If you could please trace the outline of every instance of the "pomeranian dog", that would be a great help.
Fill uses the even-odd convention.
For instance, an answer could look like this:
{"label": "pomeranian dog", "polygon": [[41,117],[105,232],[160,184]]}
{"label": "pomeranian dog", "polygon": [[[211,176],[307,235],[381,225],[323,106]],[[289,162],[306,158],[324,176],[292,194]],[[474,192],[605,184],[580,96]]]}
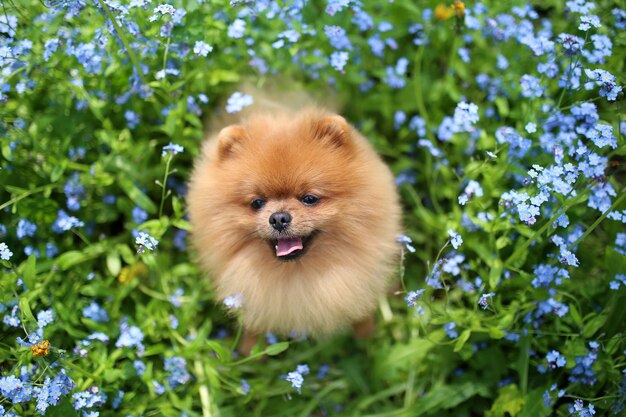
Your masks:
{"label": "pomeranian dog", "polygon": [[329,334],[355,323],[366,322],[373,316],[379,298],[385,294],[400,251],[395,238],[400,231],[401,211],[392,173],[364,137],[341,116],[314,106],[294,111],[281,107],[268,111],[253,111],[248,116],[210,136],[204,144],[191,176],[187,199],[191,228],[191,240],[197,252],[201,266],[211,274],[219,301],[231,296],[240,298],[243,324],[248,336],[270,332],[283,335],[295,333],[315,337]]}

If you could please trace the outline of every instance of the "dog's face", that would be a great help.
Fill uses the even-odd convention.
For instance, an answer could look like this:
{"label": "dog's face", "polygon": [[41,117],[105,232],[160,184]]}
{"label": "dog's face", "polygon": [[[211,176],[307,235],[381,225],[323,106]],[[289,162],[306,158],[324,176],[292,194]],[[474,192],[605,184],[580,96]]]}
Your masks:
{"label": "dog's face", "polygon": [[325,334],[367,316],[375,309],[378,297],[383,292],[398,249],[394,238],[399,230],[400,209],[391,173],[364,138],[341,118],[318,109],[288,114],[281,112],[270,115],[254,115],[240,126],[230,126],[208,141],[193,173],[187,198],[194,246],[198,252],[199,260],[211,273],[219,300],[240,293],[244,299],[243,320],[248,328],[287,334],[293,330],[308,334]]}
{"label": "dog's face", "polygon": [[238,228],[249,244],[264,244],[268,256],[285,262],[304,258],[319,245],[330,245],[333,237],[343,233],[344,224],[352,224],[352,220],[346,222],[351,210],[358,209],[359,202],[350,203],[350,199],[358,193],[359,185],[350,172],[357,151],[352,142],[350,126],[340,116],[330,116],[322,118],[312,118],[302,117],[298,120],[286,121],[258,118],[245,127],[233,126],[224,129],[219,136],[217,164],[223,174],[223,187],[231,204],[231,211],[216,221],[228,221]]}

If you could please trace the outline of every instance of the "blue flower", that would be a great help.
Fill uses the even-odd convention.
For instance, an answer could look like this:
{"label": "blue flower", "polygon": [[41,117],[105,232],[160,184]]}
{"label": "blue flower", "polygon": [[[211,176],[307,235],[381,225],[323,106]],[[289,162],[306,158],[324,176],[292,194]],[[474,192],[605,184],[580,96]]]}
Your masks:
{"label": "blue flower", "polygon": [[456,233],[453,229],[449,229],[448,232],[449,237],[450,235],[450,241],[454,249],[458,249],[461,245],[463,242],[463,240],[460,234]]}
{"label": "blue flower", "polygon": [[57,405],[60,401],[62,395],[67,395],[75,388],[75,384],[70,377],[66,375],[64,370],[62,370],[52,379],[46,378],[42,387],[37,395],[37,411],[41,414],[45,414],[48,407]]}
{"label": "blue flower", "polygon": [[326,36],[329,40],[331,46],[338,50],[352,50],[352,45],[349,39],[346,34],[346,30],[339,26],[332,26],[324,25],[324,31]]}
{"label": "blue flower", "polygon": [[469,49],[465,47],[460,47],[457,52],[459,56],[463,62],[468,63],[471,61]]}
{"label": "blue flower", "polygon": [[244,20],[240,19],[236,19],[233,23],[228,26],[227,33],[228,37],[235,39],[239,39],[243,37],[244,35],[245,30],[246,26],[246,22]]}
{"label": "blue flower", "polygon": [[52,309],[47,309],[49,310],[44,310],[39,312],[37,315],[37,320],[38,326],[42,328],[54,322],[54,313]]}
{"label": "blue flower", "polygon": [[183,152],[184,151],[184,147],[180,145],[170,142],[169,144],[163,147],[162,152],[162,157],[169,155],[173,156]]}
{"label": "blue flower", "polygon": [[153,14],[149,19],[150,22],[154,22],[162,16],[166,14],[173,16],[175,12],[175,8],[173,6],[166,4],[161,4],[154,9]]}
{"label": "blue flower", "polygon": [[600,69],[590,70],[585,68],[585,73],[591,82],[585,83],[585,88],[588,90],[592,89],[594,85],[600,86],[599,95],[602,97],[606,97],[608,101],[614,101],[617,99],[617,95],[622,91],[622,87],[616,84],[616,77],[607,71]]}
{"label": "blue flower", "polygon": [[472,102],[468,103],[464,101],[460,101],[457,105],[455,109],[453,120],[453,126],[452,130],[455,132],[472,132],[476,129],[472,126],[477,123],[480,118],[478,114],[478,106]]}
{"label": "blue flower", "polygon": [[493,298],[495,295],[495,293],[491,292],[490,293],[482,294],[478,301],[478,303],[483,309],[487,309],[489,305],[489,298]]}
{"label": "blue flower", "polygon": [[617,148],[617,142],[615,137],[613,134],[613,130],[612,126],[606,124],[598,123],[593,128],[585,132],[585,136],[594,142],[594,144],[600,148],[605,146],[609,146],[614,149]]}
{"label": "blue flower", "polygon": [[454,339],[458,337],[459,336],[458,331],[454,330],[456,329],[456,323],[452,322],[448,323],[446,323],[443,327],[444,331],[448,336],[449,338]]}
{"label": "blue flower", "polygon": [[404,77],[409,63],[407,58],[402,57],[397,60],[395,68],[390,66],[386,67],[386,76],[384,80],[390,88],[399,89],[406,87],[406,80]]}
{"label": "blue flower", "polygon": [[325,364],[324,364],[322,365],[321,365],[316,376],[317,379],[323,379],[328,373],[330,369],[330,366]]}
{"label": "blue flower", "polygon": [[33,394],[33,390],[30,386],[14,376],[11,375],[6,377],[0,377],[0,393],[14,403],[19,403],[26,402],[30,400]]}
{"label": "blue flower", "polygon": [[598,28],[602,26],[599,17],[595,15],[585,15],[580,17],[580,22],[581,20],[580,26],[579,24],[578,29],[584,31],[588,31],[591,27]]}
{"label": "blue flower", "polygon": [[310,372],[308,365],[304,364],[300,364],[296,366],[296,372],[300,373],[302,375],[308,375]]}
{"label": "blue flower", "polygon": [[242,307],[243,305],[243,294],[239,293],[236,293],[236,294],[228,296],[223,300],[224,305],[229,309],[232,310],[236,310]]}
{"label": "blue flower", "polygon": [[614,249],[619,253],[625,256],[626,256],[626,233],[617,233],[615,241],[615,244]]}
{"label": "blue flower", "polygon": [[13,254],[9,248],[4,242],[0,242],[0,259],[7,261],[11,258]]}
{"label": "blue flower", "polygon": [[184,290],[181,288],[177,288],[172,295],[171,294],[168,298],[171,304],[175,307],[181,307],[182,303],[182,299],[181,298],[184,294]]}
{"label": "blue flower", "polygon": [[565,3],[567,10],[573,12],[583,14],[587,14],[597,6],[592,2],[588,2],[584,0],[569,0]]}
{"label": "blue flower", "polygon": [[595,372],[592,368],[597,359],[597,350],[593,349],[585,355],[576,357],[575,359],[576,365],[572,368],[571,373],[568,379],[571,383],[580,383],[588,385],[594,385],[597,380]]}
{"label": "blue flower", "polygon": [[396,240],[397,242],[403,244],[407,251],[411,253],[415,253],[416,249],[412,246],[412,240],[409,236],[400,234],[402,235],[400,235],[396,236]]}
{"label": "blue flower", "polygon": [[155,392],[155,394],[160,395],[164,393],[165,392],[165,388],[162,384],[155,380],[152,380],[152,384]]}
{"label": "blue flower", "polygon": [[140,116],[136,113],[131,110],[126,110],[124,114],[129,129],[133,130],[140,122]]}
{"label": "blue flower", "polygon": [[112,400],[111,405],[114,410],[117,410],[122,402],[124,397],[125,392],[122,390],[118,390],[118,394]]}
{"label": "blue flower", "polygon": [[353,12],[352,23],[356,25],[361,31],[365,31],[373,29],[374,25],[373,20],[370,15],[359,7],[354,7]]}
{"label": "blue flower", "polygon": [[626,10],[623,10],[618,8],[614,8],[611,12],[615,20],[615,28],[618,29],[626,29]]}
{"label": "blue flower", "polygon": [[576,413],[575,417],[591,417],[596,414],[594,406],[591,404],[588,405],[588,407],[584,407],[584,403],[581,399],[576,399],[573,406],[569,404],[568,410],[574,417],[574,413]]}
{"label": "blue flower", "polygon": [[5,314],[3,318],[3,323],[8,326],[13,327],[18,327],[21,325],[21,321],[19,317],[18,316],[19,309],[17,305],[14,305],[11,310],[10,314]]}
{"label": "blue flower", "polygon": [[176,388],[177,386],[186,384],[190,380],[191,376],[186,369],[186,360],[178,356],[174,356],[169,358],[165,358],[164,363],[165,361],[164,367],[165,371],[169,373],[167,377],[167,381],[170,388]]}
{"label": "blue flower", "polygon": [[57,218],[54,222],[52,226],[52,230],[56,233],[62,233],[71,229],[84,226],[84,223],[73,216],[69,216],[64,210],[59,210],[58,213]]}
{"label": "blue flower", "polygon": [[394,114],[394,128],[397,130],[403,125],[406,120],[406,113],[400,110],[397,110]]}
{"label": "blue flower", "polygon": [[235,92],[229,97],[227,101],[226,110],[229,114],[233,114],[239,112],[244,108],[249,106],[253,104],[253,97],[249,95],[244,94],[240,92]]}
{"label": "blue flower", "polygon": [[458,198],[458,203],[461,205],[465,205],[469,200],[472,196],[481,197],[483,196],[483,190],[481,186],[477,181],[473,180],[469,180],[468,183],[463,192]]}
{"label": "blue flower", "polygon": [[154,251],[159,243],[156,239],[145,232],[139,232],[135,239],[135,244],[138,246],[137,253],[144,253],[146,249],[150,251]]}
{"label": "blue flower", "polygon": [[94,386],[87,390],[80,392],[74,393],[72,397],[74,401],[72,404],[75,410],[88,409],[95,407],[103,406],[107,398],[106,394],[98,387]]}
{"label": "blue flower", "polygon": [[330,57],[330,65],[335,69],[343,73],[344,72],[344,68],[348,61],[349,57],[349,53],[346,51],[334,51]]}
{"label": "blue flower", "polygon": [[31,222],[24,218],[23,218],[18,221],[16,232],[17,238],[21,240],[25,237],[30,237],[34,236],[37,230],[37,225]]}
{"label": "blue flower", "polygon": [[137,359],[133,361],[133,366],[139,377],[143,376],[146,370],[146,365],[142,361]]}
{"label": "blue flower", "polygon": [[417,302],[425,291],[425,289],[419,289],[421,290],[414,291],[410,291],[404,298],[406,302],[409,307],[416,307],[417,303]]}
{"label": "blue flower", "polygon": [[142,342],[144,338],[142,331],[136,326],[129,326],[127,320],[123,319],[120,322],[120,330],[121,332],[119,337],[115,344],[116,348],[129,347],[136,347],[141,354],[144,349]]}
{"label": "blue flower", "polygon": [[96,322],[108,322],[109,318],[106,310],[102,307],[97,303],[97,302],[93,301],[89,306],[85,307],[82,311],[83,316]]}
{"label": "blue flower", "polygon": [[530,122],[526,124],[525,129],[528,133],[535,133],[537,129],[536,124],[531,122]]}
{"label": "blue flower", "polygon": [[251,388],[250,384],[245,379],[241,379],[241,383],[240,387],[241,391],[242,389],[243,395],[248,395],[249,392]]}
{"label": "blue flower", "polygon": [[131,213],[132,219],[133,222],[137,224],[141,224],[145,222],[148,218],[148,214],[145,210],[138,206],[134,206]]}
{"label": "blue flower", "polygon": [[520,85],[522,89],[522,96],[527,98],[531,98],[542,97],[545,87],[541,86],[539,79],[528,74],[526,74],[521,77],[520,81]]}
{"label": "blue flower", "polygon": [[499,54],[497,57],[496,67],[499,69],[504,70],[508,68],[509,64],[508,60],[503,56]]}
{"label": "blue flower", "polygon": [[213,49],[213,47],[203,41],[196,41],[193,48],[193,51],[196,56],[206,57]]}
{"label": "blue flower", "polygon": [[609,284],[610,289],[613,290],[617,290],[622,286],[626,287],[626,274],[616,274],[615,276],[615,280],[611,281]]}
{"label": "blue flower", "polygon": [[303,377],[299,372],[295,371],[293,372],[289,372],[285,378],[287,381],[291,383],[292,387],[296,389],[300,394],[304,379]]}
{"label": "blue flower", "polygon": [[333,16],[337,13],[341,11],[350,4],[352,0],[328,0],[327,3],[328,3],[325,12],[331,16]]}
{"label": "blue flower", "polygon": [[564,357],[557,351],[553,350],[547,354],[546,359],[548,363],[548,365],[552,368],[560,367],[564,367],[566,365],[566,361]]}

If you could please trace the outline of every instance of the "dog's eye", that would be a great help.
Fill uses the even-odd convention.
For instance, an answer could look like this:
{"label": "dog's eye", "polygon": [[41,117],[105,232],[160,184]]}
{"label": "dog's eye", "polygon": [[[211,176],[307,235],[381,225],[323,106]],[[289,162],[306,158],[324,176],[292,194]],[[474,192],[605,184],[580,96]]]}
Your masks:
{"label": "dog's eye", "polygon": [[309,194],[305,195],[299,200],[305,205],[308,206],[316,205],[315,204],[319,202],[320,199],[316,196]]}
{"label": "dog's eye", "polygon": [[258,210],[264,206],[266,202],[262,199],[254,199],[250,204],[253,209]]}

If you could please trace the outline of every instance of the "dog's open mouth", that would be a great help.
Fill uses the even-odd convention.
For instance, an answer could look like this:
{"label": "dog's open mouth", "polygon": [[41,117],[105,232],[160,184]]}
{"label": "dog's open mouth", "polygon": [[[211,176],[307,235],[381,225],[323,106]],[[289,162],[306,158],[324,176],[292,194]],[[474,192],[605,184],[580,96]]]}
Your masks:
{"label": "dog's open mouth", "polygon": [[296,236],[280,238],[270,241],[270,243],[273,247],[277,259],[287,261],[294,260],[305,254],[310,245],[310,241],[314,234],[310,234],[312,235],[301,237]]}

